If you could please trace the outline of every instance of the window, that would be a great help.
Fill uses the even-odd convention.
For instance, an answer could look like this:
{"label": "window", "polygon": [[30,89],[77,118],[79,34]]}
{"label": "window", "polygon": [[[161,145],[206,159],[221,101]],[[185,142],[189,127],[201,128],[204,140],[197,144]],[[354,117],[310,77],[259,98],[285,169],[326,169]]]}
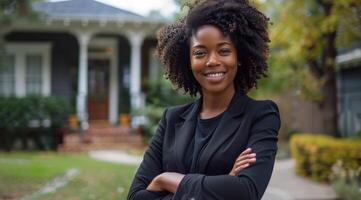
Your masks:
{"label": "window", "polygon": [[41,94],[42,80],[42,59],[41,55],[26,55],[26,94]]}
{"label": "window", "polygon": [[15,91],[14,86],[15,88],[15,56],[13,55],[6,55],[3,64],[3,66],[0,66],[0,96],[9,96],[14,95]]}
{"label": "window", "polygon": [[51,44],[42,42],[40,43],[30,43],[32,42],[22,43],[13,42],[6,44],[6,50],[9,55],[6,60],[6,66],[10,66],[0,70],[0,96],[5,96],[14,95],[20,97],[31,94],[35,94],[47,96],[50,95],[51,81],[51,65],[50,67],[51,59]]}

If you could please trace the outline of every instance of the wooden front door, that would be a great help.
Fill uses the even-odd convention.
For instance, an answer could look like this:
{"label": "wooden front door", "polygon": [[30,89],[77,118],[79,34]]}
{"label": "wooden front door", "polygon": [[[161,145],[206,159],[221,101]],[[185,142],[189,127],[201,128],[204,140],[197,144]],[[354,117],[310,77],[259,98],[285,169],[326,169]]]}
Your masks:
{"label": "wooden front door", "polygon": [[108,116],[109,108],[109,73],[110,63],[109,59],[90,59],[88,63],[89,63],[88,79],[88,106],[89,120],[107,120],[109,115]]}

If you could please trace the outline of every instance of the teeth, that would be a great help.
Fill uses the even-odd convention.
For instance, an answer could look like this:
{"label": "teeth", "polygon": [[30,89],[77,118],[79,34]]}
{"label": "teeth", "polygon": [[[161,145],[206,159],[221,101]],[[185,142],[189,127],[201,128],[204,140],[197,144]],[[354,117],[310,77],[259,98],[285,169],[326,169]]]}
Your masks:
{"label": "teeth", "polygon": [[219,73],[211,73],[205,75],[208,77],[219,77],[224,75],[225,74],[221,72]]}

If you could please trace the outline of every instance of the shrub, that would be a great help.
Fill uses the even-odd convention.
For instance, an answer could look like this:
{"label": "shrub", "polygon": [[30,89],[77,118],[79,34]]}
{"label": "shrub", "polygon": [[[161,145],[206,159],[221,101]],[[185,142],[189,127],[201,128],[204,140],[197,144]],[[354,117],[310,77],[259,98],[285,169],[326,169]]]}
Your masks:
{"label": "shrub", "polygon": [[345,170],[343,166],[343,164],[341,160],[340,160],[335,164],[334,164],[332,168],[332,172],[330,178],[332,185],[332,186],[339,197],[340,199],[345,200],[361,200],[361,167],[360,167],[356,170]]}
{"label": "shrub", "polygon": [[21,98],[13,97],[0,97],[0,147],[6,150],[10,150],[13,148],[13,144],[17,141],[21,141],[22,147],[23,149],[27,149],[27,142],[30,137],[38,149],[56,149],[57,145],[61,142],[62,138],[61,139],[62,130],[67,122],[68,114],[70,110],[68,102],[62,98],[52,96],[48,97],[36,96],[33,95]]}
{"label": "shrub", "polygon": [[149,105],[142,108],[137,111],[138,115],[139,114],[145,115],[147,118],[147,123],[142,126],[142,133],[144,137],[145,141],[143,142],[148,143],[150,138],[154,135],[156,130],[158,126],[158,124],[162,116],[163,111],[164,113],[164,108],[151,105]]}
{"label": "shrub", "polygon": [[352,137],[356,138],[361,139],[361,130],[357,131],[356,133],[354,133]]}
{"label": "shrub", "polygon": [[156,82],[151,84],[147,97],[146,102],[146,106],[132,113],[134,115],[142,115],[146,116],[147,120],[146,124],[142,126],[142,133],[145,137],[146,140],[153,136],[157,127],[158,123],[165,108],[171,106],[184,104],[194,99],[190,97],[185,95],[180,94],[179,91],[174,90],[169,82],[163,78]]}
{"label": "shrub", "polygon": [[342,160],[345,170],[355,170],[359,168],[361,164],[361,140],[357,140],[333,138],[334,137],[323,135],[299,134],[291,138],[291,150],[292,156],[295,160],[296,163],[295,168],[296,172],[300,175],[310,177],[317,181],[325,182],[329,181],[329,177],[331,173],[331,168],[338,160]]}

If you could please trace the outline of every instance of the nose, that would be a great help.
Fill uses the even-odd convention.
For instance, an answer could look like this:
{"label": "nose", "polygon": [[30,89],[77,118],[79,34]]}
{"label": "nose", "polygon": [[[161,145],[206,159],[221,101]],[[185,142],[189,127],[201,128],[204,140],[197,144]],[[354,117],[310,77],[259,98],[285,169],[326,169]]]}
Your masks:
{"label": "nose", "polygon": [[217,66],[219,65],[219,61],[217,56],[216,53],[211,53],[207,61],[206,66],[209,67]]}

